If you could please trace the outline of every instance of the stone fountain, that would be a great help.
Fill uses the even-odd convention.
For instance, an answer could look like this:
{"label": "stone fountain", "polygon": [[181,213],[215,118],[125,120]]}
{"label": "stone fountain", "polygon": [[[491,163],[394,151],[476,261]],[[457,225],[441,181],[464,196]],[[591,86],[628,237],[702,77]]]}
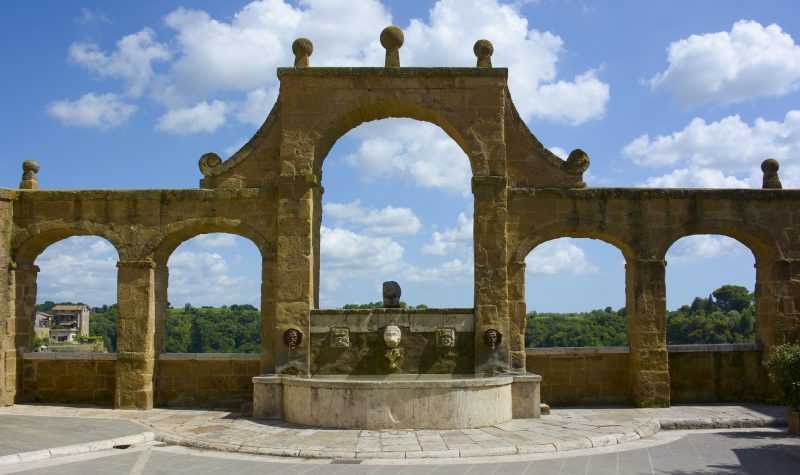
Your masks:
{"label": "stone fountain", "polygon": [[[459,429],[489,426],[516,418],[539,417],[539,375],[504,373],[480,376],[475,368],[475,345],[478,340],[493,352],[503,337],[499,331],[490,328],[476,341],[473,308],[411,309],[400,307],[401,287],[395,282],[385,282],[383,286],[384,307],[375,309],[311,310],[311,376],[283,375],[266,375],[253,378],[254,388],[253,416],[260,418],[277,418],[293,423],[318,427],[374,429]],[[286,345],[299,344],[300,334],[284,334]]]}

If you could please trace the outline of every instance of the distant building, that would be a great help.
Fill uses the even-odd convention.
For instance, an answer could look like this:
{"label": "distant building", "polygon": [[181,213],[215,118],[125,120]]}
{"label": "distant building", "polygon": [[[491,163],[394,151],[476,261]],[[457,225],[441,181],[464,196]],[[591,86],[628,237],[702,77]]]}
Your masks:
{"label": "distant building", "polygon": [[36,312],[34,326],[34,335],[40,339],[49,340],[50,332],[50,327],[52,319],[52,315],[48,313],[42,312]]}
{"label": "distant building", "polygon": [[90,311],[89,307],[83,304],[57,304],[51,310],[52,316],[50,320],[50,341],[56,343],[76,342],[78,336],[89,336],[89,331]]}

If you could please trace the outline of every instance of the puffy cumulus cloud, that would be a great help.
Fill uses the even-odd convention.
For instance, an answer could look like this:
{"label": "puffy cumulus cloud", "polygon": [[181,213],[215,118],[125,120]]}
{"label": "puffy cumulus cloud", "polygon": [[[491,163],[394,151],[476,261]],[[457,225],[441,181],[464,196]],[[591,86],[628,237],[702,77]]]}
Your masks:
{"label": "puffy cumulus cloud", "polygon": [[175,251],[168,260],[169,272],[169,301],[174,305],[182,305],[186,303],[197,305],[218,305],[247,303],[260,306],[260,278],[250,278],[230,264],[228,260],[219,253],[193,250],[191,245],[184,244]]}
{"label": "puffy cumulus cloud", "polygon": [[714,235],[696,235],[686,237],[679,240],[668,250],[667,257],[667,262],[688,263],[692,263],[699,259],[705,259],[733,255],[752,255],[748,248],[735,239],[724,236]]}
{"label": "puffy cumulus cloud", "polygon": [[638,165],[650,167],[677,166],[672,172],[646,180],[645,184],[649,186],[759,187],[761,178],[760,164],[765,158],[772,157],[781,161],[781,175],[786,187],[800,186],[800,164],[796,158],[800,153],[800,110],[792,110],[786,114],[783,121],[769,121],[759,117],[750,125],[736,115],[726,117],[716,122],[708,123],[700,118],[693,119],[683,130],[667,135],[652,137],[644,134],[623,147],[623,153]]}
{"label": "puffy cumulus cloud", "polygon": [[466,280],[471,280],[474,273],[473,259],[469,258],[462,259],[455,258],[433,266],[422,267],[410,265],[403,268],[402,273],[405,279],[414,282],[423,282],[434,283],[440,285],[449,285],[461,283]]}
{"label": "puffy cumulus cloud", "polygon": [[368,181],[382,177],[395,177],[402,176],[410,178],[420,187],[444,189],[466,195],[470,193],[471,173],[469,159],[452,138],[436,125],[409,119],[387,119],[382,121],[367,123],[355,129],[352,133],[359,142],[357,150],[344,158],[350,166],[358,169],[364,179]]}
{"label": "puffy cumulus cloud", "polygon": [[[259,0],[247,4],[227,19],[219,19],[202,10],[179,8],[166,15],[164,22],[172,36],[169,40],[170,48],[157,41],[152,30],[148,28],[122,38],[111,53],[92,43],[75,43],[70,49],[70,58],[96,74],[126,81],[129,94],[138,95],[145,91],[169,109],[183,109],[202,101],[224,100],[235,108],[235,117],[244,123],[257,124],[263,120],[276,94],[275,67],[292,65],[291,42],[299,36],[310,37],[315,48],[311,61],[316,66],[380,66],[384,52],[378,40],[376,25],[392,24],[392,16],[379,0],[302,0],[295,4],[284,0]],[[555,34],[531,28],[516,3],[507,4],[494,0],[438,0],[430,10],[427,18],[412,19],[404,28],[406,40],[401,53],[402,64],[410,66],[468,66],[476,63],[471,46],[477,38],[489,38],[495,44],[494,65],[510,67],[509,83],[519,111],[525,119],[537,118],[570,124],[577,124],[603,117],[609,97],[609,86],[599,78],[596,69],[589,69],[571,79],[558,77],[556,65],[564,50],[563,40]],[[165,62],[163,71],[154,72],[153,64]],[[345,10],[358,14],[342,15]]]}
{"label": "puffy cumulus cloud", "polygon": [[359,200],[348,203],[325,203],[324,212],[336,223],[357,225],[369,234],[384,235],[416,235],[422,226],[421,221],[412,210],[408,208],[387,206],[381,209],[371,209],[362,207]]}
{"label": "puffy cumulus cloud", "polygon": [[69,57],[72,61],[85,67],[90,71],[100,76],[121,79],[127,83],[128,93],[134,96],[140,96],[149,84],[154,74],[152,63],[168,61],[171,57],[170,51],[165,45],[156,41],[154,32],[149,27],[138,32],[124,37],[117,42],[116,50],[110,53],[103,52],[98,45],[93,43],[73,43],[69,49]]}
{"label": "puffy cumulus cloud", "polygon": [[696,35],[671,43],[668,49],[668,68],[655,76],[649,81],[653,89],[665,89],[686,104],[697,104],[710,102],[729,103],[741,101],[761,96],[780,96],[797,89],[800,84],[800,48],[789,34],[784,32],[778,24],[772,24],[765,27],[756,21],[741,20],[735,23],[730,31]]}
{"label": "puffy cumulus cloud", "polygon": [[243,103],[239,105],[236,115],[237,119],[243,123],[259,126],[263,123],[277,99],[278,93],[278,88],[276,86],[269,89],[259,88],[248,92],[246,98]]}
{"label": "puffy cumulus cloud", "polygon": [[473,217],[463,212],[458,215],[456,227],[440,232],[435,230],[432,234],[431,241],[423,246],[421,250],[423,254],[442,256],[455,253],[464,253],[471,248],[473,241]]}
{"label": "puffy cumulus cloud", "polygon": [[40,269],[37,280],[38,288],[38,302],[49,300],[59,302],[68,301],[85,303],[91,306],[116,303],[116,265],[118,258],[115,248],[107,241],[98,237],[83,236],[67,238],[50,246],[35,260]]}
{"label": "puffy cumulus cloud", "polygon": [[321,288],[321,293],[326,295],[337,290],[344,281],[355,278],[371,278],[380,282],[381,276],[391,272],[395,272],[402,267],[404,248],[398,243],[390,238],[369,236],[341,228],[333,228],[322,226],[320,232],[320,255],[322,271],[320,284]]}
{"label": "puffy cumulus cloud", "polygon": [[67,126],[104,129],[108,129],[122,125],[136,112],[137,106],[124,102],[118,95],[110,93],[102,94],[88,93],[75,100],[58,100],[51,103],[47,109],[49,115]]}
{"label": "puffy cumulus cloud", "polygon": [[178,134],[210,133],[215,131],[225,123],[225,118],[228,111],[228,107],[225,102],[219,100],[215,100],[210,103],[205,100],[190,107],[174,109],[170,110],[161,117],[156,124],[156,128],[167,133]]}
{"label": "puffy cumulus cloud", "polygon": [[750,187],[750,183],[739,179],[734,176],[727,176],[722,171],[710,168],[693,167],[691,168],[681,168],[664,175],[648,178],[642,185],[646,187],[671,188],[746,188]]}
{"label": "puffy cumulus cloud", "polygon": [[526,258],[526,272],[530,274],[542,274],[549,275],[565,273],[576,274],[585,274],[597,272],[598,268],[589,261],[584,251],[569,238],[562,238],[543,243],[532,250]]}
{"label": "puffy cumulus cloud", "polygon": [[401,63],[426,66],[457,66],[474,65],[475,57],[470,46],[479,38],[489,38],[494,45],[493,66],[509,67],[509,86],[517,107],[524,119],[539,118],[576,125],[603,117],[610,95],[609,86],[598,79],[593,69],[580,74],[571,81],[557,80],[556,63],[564,50],[562,38],[552,33],[529,28],[528,20],[518,11],[517,5],[500,3],[496,0],[440,0],[431,8],[428,21],[413,19],[405,30],[405,43],[401,53]]}
{"label": "puffy cumulus cloud", "polygon": [[[331,0],[305,0],[294,6],[282,0],[264,0],[251,2],[235,13],[229,22],[215,19],[203,11],[180,8],[167,15],[165,22],[175,33],[180,52],[173,66],[173,79],[184,90],[204,91],[227,90],[249,91],[275,83],[275,67],[292,65],[291,42],[299,36],[308,36],[314,41],[315,50],[311,61],[316,65],[364,65],[366,56],[372,56],[372,64],[383,56],[373,25],[391,24],[391,17],[380,2],[373,0],[355,0],[346,2]],[[344,8],[359,14],[342,15]]]}
{"label": "puffy cumulus cloud", "polygon": [[208,248],[228,248],[236,246],[237,242],[237,238],[235,235],[223,233],[211,233],[198,236],[193,240],[201,247]]}

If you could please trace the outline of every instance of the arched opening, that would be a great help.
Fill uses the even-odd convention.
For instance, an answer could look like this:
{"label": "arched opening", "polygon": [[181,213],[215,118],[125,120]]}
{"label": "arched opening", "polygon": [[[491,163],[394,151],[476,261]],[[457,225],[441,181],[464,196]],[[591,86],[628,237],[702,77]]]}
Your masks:
{"label": "arched opening", "polygon": [[48,246],[34,261],[39,270],[36,279],[36,304],[33,324],[32,347],[34,351],[59,352],[86,352],[107,353],[116,351],[117,307],[117,251],[111,243],[103,238],[94,236],[76,236],[66,238]]}
{"label": "arched opening", "polygon": [[525,287],[526,309],[526,348],[627,346],[625,299],[625,258],[618,248],[601,240],[585,238],[559,238],[538,244],[526,257]]}
{"label": "arched opening", "polygon": [[168,282],[166,301],[164,340],[162,344],[164,353],[260,353],[261,317],[260,313],[261,291],[261,253],[253,242],[237,235],[224,233],[211,233],[198,235],[183,242],[174,249],[167,260]]}
{"label": "arched opening", "polygon": [[471,169],[469,159],[458,144],[437,125],[416,120],[395,118],[365,123],[352,129],[336,142],[325,159],[321,215],[317,222],[320,248],[318,308],[352,306],[382,306],[381,282],[392,280],[399,282],[402,288],[402,300],[411,306],[448,307],[473,307],[473,199],[470,188]]}
{"label": "arched opening", "polygon": [[677,402],[762,401],[768,382],[762,363],[763,356],[758,346],[755,284],[756,280],[755,257],[751,249],[735,239],[721,235],[692,235],[680,239],[673,243],[666,254],[667,338],[669,357],[671,400]]}
{"label": "arched opening", "polygon": [[525,320],[526,369],[543,376],[542,399],[556,405],[586,405],[627,403],[631,399],[628,346],[626,302],[626,258],[618,247],[598,239],[576,238],[560,238],[540,243],[525,258],[525,286],[526,316],[516,316]]}

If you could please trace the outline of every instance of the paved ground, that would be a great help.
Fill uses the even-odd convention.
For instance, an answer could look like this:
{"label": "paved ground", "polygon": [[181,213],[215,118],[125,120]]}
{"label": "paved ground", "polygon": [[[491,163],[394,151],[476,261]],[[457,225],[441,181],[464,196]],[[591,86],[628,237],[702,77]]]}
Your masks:
{"label": "paved ground", "polygon": [[[254,420],[223,411],[157,409],[149,411],[114,411],[107,409],[28,405],[19,405],[0,409],[0,423],[5,414],[62,417],[115,419],[128,424],[132,421],[151,427],[160,439],[173,444],[231,452],[307,458],[372,459],[443,459],[561,452],[618,445],[655,435],[661,427],[668,429],[682,429],[774,426],[783,423],[783,408],[771,406],[675,406],[666,409],[596,408],[554,410],[552,414],[538,419],[517,420],[487,428],[466,430],[420,430],[384,431],[330,430],[291,426],[284,423]],[[0,434],[0,447],[4,437]]]}
{"label": "paved ground", "polygon": [[1,415],[0,420],[0,456],[64,446],[117,438],[125,436],[143,433],[149,429],[137,423],[128,421],[117,421],[110,425],[108,419],[60,417],[48,417],[17,415]]}
{"label": "paved ground", "polygon": [[457,459],[453,461],[429,460],[424,464],[407,465],[411,460],[365,460],[355,464],[315,460],[264,457],[203,451],[178,447],[149,446],[55,459],[0,468],[0,473],[55,474],[61,475],[190,473],[194,475],[217,474],[305,474],[344,475],[353,474],[398,475],[493,474],[676,474],[689,475],[705,473],[726,474],[742,474],[797,475],[800,464],[800,438],[788,436],[779,429],[729,429],[713,431],[663,431],[652,437],[621,446],[575,451],[568,454],[541,454],[524,456],[481,458],[470,459],[469,464]]}

